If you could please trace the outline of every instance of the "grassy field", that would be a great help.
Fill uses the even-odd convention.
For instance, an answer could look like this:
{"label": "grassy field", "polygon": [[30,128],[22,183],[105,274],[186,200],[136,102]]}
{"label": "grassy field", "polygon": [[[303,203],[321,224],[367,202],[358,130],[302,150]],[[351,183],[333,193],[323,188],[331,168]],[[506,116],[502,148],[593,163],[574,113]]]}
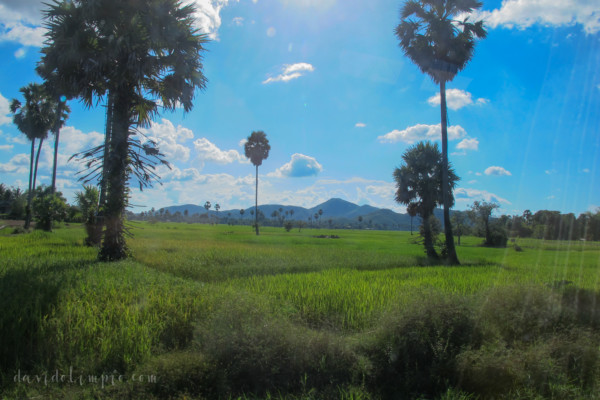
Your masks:
{"label": "grassy field", "polygon": [[[425,259],[422,248],[408,232],[303,230],[263,229],[257,238],[249,227],[130,223],[134,236],[129,242],[134,257],[129,261],[111,264],[97,263],[95,250],[83,246],[84,232],[80,226],[65,226],[50,234],[38,231],[13,236],[8,228],[0,231],[0,291],[2,298],[0,320],[1,390],[5,398],[248,398],[331,399],[428,398],[442,399],[485,398],[600,398],[600,243],[517,240],[522,251],[479,247],[480,238],[465,237],[458,249],[461,267],[433,266]],[[333,234],[340,238],[317,238]]]}

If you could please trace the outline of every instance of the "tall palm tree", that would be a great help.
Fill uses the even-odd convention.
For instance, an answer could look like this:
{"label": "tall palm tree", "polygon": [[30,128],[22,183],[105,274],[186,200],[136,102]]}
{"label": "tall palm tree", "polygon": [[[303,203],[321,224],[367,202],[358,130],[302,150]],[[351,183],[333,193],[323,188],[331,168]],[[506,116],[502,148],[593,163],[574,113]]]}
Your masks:
{"label": "tall palm tree", "polygon": [[263,160],[267,159],[269,155],[270,147],[268,139],[263,131],[253,131],[249,137],[248,137],[244,147],[245,149],[245,156],[250,159],[252,163],[256,168],[256,179],[255,202],[255,227],[256,235],[259,235],[258,220],[258,210],[257,206],[258,202],[258,167],[262,164]]}
{"label": "tall palm tree", "polygon": [[442,184],[444,188],[443,192],[444,222],[448,255],[448,261],[452,264],[459,264],[454,244],[449,213],[451,200],[451,194],[449,189],[446,88],[446,82],[452,81],[458,72],[465,68],[473,55],[476,38],[485,38],[487,34],[482,21],[471,23],[468,16],[460,20],[454,19],[462,15],[467,15],[481,7],[482,3],[476,0],[407,0],[401,9],[401,22],[396,28],[395,33],[405,54],[417,65],[422,72],[430,76],[435,83],[440,85],[441,115],[441,131],[443,163],[443,175]]}
{"label": "tall palm tree", "polygon": [[[11,113],[13,113],[13,121],[19,130],[24,133],[31,142],[30,170],[29,179],[29,188],[26,212],[25,227],[27,230],[30,226],[32,214],[31,209],[32,200],[35,189],[39,159],[43,142],[48,135],[48,133],[57,122],[56,106],[55,102],[51,96],[49,96],[43,85],[32,83],[20,89],[24,99],[23,105],[19,100],[13,99],[10,106]],[[36,139],[39,139],[38,149],[34,165],[35,143]]]}
{"label": "tall palm tree", "polygon": [[[438,258],[437,252],[435,251],[431,229],[431,220],[435,207],[443,203],[442,177],[444,173],[443,158],[437,145],[427,142],[420,142],[410,147],[402,156],[404,163],[400,168],[396,168],[393,174],[397,188],[395,200],[400,203],[406,205],[417,212],[423,220],[423,232],[424,244],[427,255],[434,260]],[[459,179],[450,166],[447,171],[450,186],[452,190]],[[453,205],[454,198],[449,190],[451,205]]]}
{"label": "tall palm tree", "polygon": [[158,111],[159,104],[171,111],[181,104],[186,113],[192,109],[195,88],[205,88],[206,80],[202,72],[201,54],[208,39],[194,28],[193,7],[174,0],[102,0],[92,1],[80,0],[62,1],[54,0],[45,12],[47,31],[47,44],[42,50],[42,59],[37,71],[44,77],[55,74],[66,97],[80,97],[88,107],[108,92],[112,101],[111,132],[106,159],[104,178],[107,186],[106,203],[104,207],[106,229],[99,258],[106,261],[118,260],[127,257],[128,251],[125,241],[123,220],[128,200],[128,180],[131,170],[140,182],[140,187],[149,185],[152,178],[157,178],[153,165],[148,165],[149,157],[160,155],[159,150],[137,145],[146,154],[140,155],[132,150],[131,136],[135,134],[135,127],[147,125]]}

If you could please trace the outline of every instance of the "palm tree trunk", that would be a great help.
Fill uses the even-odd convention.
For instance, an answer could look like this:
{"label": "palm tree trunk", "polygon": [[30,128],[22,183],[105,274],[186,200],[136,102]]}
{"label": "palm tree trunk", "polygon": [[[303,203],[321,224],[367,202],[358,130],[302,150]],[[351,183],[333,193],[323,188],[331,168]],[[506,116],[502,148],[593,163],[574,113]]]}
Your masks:
{"label": "palm tree trunk", "polygon": [[424,245],[428,258],[435,260],[440,259],[435,249],[433,241],[433,237],[431,229],[431,216],[429,215],[427,216],[423,216],[423,233]]}
{"label": "palm tree trunk", "polygon": [[119,92],[114,94],[113,125],[110,140],[110,147],[106,164],[107,193],[104,214],[106,228],[101,250],[98,258],[103,261],[116,261],[127,258],[129,254],[124,235],[124,215],[128,200],[127,192],[129,136],[131,103],[129,92],[126,88]]}
{"label": "palm tree trunk", "polygon": [[28,196],[26,210],[25,224],[24,227],[25,229],[29,229],[31,221],[31,204],[33,195],[33,191],[32,187],[33,179],[34,161],[35,155],[35,138],[32,139],[31,147],[30,164],[29,185]]}
{"label": "palm tree trunk", "polygon": [[44,139],[42,138],[39,143],[35,162],[33,180],[33,191],[35,191],[36,186],[37,172],[38,168],[39,160],[40,155],[42,146]]}
{"label": "palm tree trunk", "polygon": [[55,142],[54,150],[53,167],[52,182],[51,193],[54,194],[56,189],[57,163],[58,149],[59,144],[60,126],[60,119],[62,112],[63,106],[63,102],[59,99],[57,110],[57,115],[58,117],[54,128]]}
{"label": "palm tree trunk", "polygon": [[100,183],[100,193],[99,197],[97,217],[95,220],[95,225],[93,231],[93,235],[89,238],[89,242],[94,245],[100,245],[102,237],[102,232],[104,225],[104,207],[106,202],[107,182],[107,168],[110,149],[110,142],[112,130],[113,118],[113,97],[111,92],[109,90],[107,98],[106,123],[105,130],[105,139],[103,157],[103,162],[102,175]]}
{"label": "palm tree trunk", "polygon": [[257,206],[258,200],[257,202],[258,196],[258,165],[256,165],[256,181],[255,200],[255,223],[256,235],[259,235],[258,218],[258,211]]}
{"label": "palm tree trunk", "polygon": [[454,243],[449,213],[450,209],[450,190],[448,176],[448,146],[447,123],[446,84],[443,79],[440,83],[441,117],[442,145],[443,166],[442,177],[443,208],[445,235],[447,255],[447,261],[452,265],[459,265],[460,263],[458,259]]}

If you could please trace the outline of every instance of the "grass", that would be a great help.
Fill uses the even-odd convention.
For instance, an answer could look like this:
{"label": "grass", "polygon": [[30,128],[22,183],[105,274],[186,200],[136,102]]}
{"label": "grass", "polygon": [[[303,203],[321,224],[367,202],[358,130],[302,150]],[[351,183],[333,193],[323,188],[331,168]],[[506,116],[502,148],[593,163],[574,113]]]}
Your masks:
{"label": "grass", "polygon": [[[263,228],[258,238],[249,227],[131,223],[135,237],[129,241],[134,259],[112,264],[97,263],[95,250],[83,246],[84,231],[81,226],[64,226],[50,233],[36,231],[15,236],[0,230],[0,291],[2,298],[0,320],[0,390],[4,397],[145,398],[325,398],[353,399],[382,398],[537,398],[599,398],[600,382],[600,243],[516,240],[523,250],[480,248],[480,238],[465,237],[457,250],[463,266],[429,265],[420,246],[407,232],[302,230],[287,233],[281,228]],[[160,378],[158,383],[125,382],[102,389],[95,385],[49,385],[14,383],[14,376],[19,370],[34,375],[49,371],[70,371],[87,376],[115,371],[129,377],[136,373]],[[323,234],[339,234],[339,239],[314,237]],[[426,377],[424,381],[407,372],[411,369]],[[404,384],[389,386],[400,379]]]}

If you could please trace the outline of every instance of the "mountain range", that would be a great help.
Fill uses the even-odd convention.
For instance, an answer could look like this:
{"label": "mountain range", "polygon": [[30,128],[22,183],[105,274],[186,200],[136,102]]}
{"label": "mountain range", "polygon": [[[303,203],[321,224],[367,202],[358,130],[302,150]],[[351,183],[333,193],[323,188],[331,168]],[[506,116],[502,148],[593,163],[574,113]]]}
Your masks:
{"label": "mountain range", "polygon": [[[410,230],[411,226],[410,215],[397,213],[389,209],[382,209],[367,205],[360,206],[345,200],[337,198],[333,198],[312,208],[276,204],[260,205],[257,207],[269,220],[274,211],[283,210],[283,213],[288,212],[285,220],[294,220],[307,221],[309,217],[313,217],[321,210],[323,211],[321,219],[323,225],[327,225],[330,218],[335,226],[349,226],[358,224],[358,217],[362,216],[362,226],[379,229]],[[189,215],[200,214],[206,214],[206,210],[202,205],[187,204],[165,207],[164,211],[168,210],[171,215],[179,212],[183,215],[187,209]],[[243,218],[239,209],[219,210],[219,215],[221,219],[225,217],[251,219],[251,211],[254,207],[245,208]],[[441,209],[435,209],[435,215],[442,221],[442,214]],[[416,228],[421,223],[418,217],[413,220],[413,227]],[[208,214],[216,216],[216,211],[212,207]]]}

